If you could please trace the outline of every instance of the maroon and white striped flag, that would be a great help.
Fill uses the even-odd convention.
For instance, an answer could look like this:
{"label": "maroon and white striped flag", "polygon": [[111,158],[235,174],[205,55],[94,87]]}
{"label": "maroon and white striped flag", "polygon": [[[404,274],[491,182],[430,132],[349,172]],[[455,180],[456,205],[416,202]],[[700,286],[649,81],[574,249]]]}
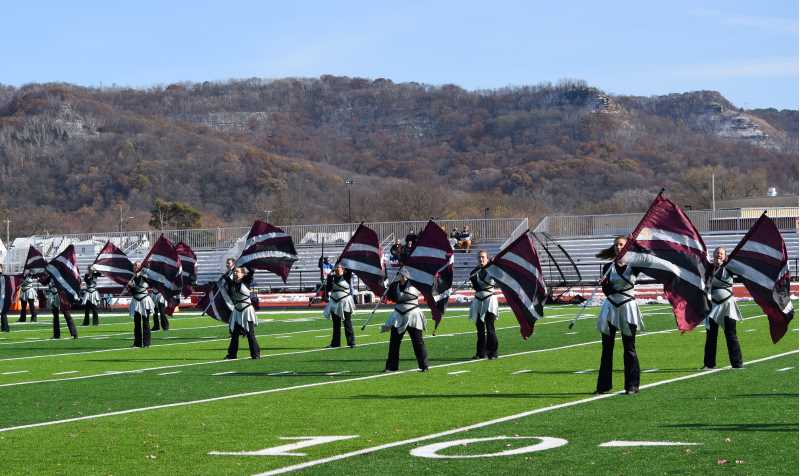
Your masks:
{"label": "maroon and white striped flag", "polygon": [[133,276],[133,264],[124,252],[121,250],[109,240],[100,251],[93,264],[95,270],[119,285],[126,286]]}
{"label": "maroon and white striped flag", "polygon": [[9,310],[12,303],[16,301],[16,297],[19,286],[22,281],[22,275],[12,275],[0,274],[0,312],[4,313],[8,313]]}
{"label": "maroon and white striped flag", "polygon": [[383,258],[377,233],[362,223],[356,230],[336,262],[356,274],[374,294],[381,296],[385,293],[384,280],[385,276]]}
{"label": "maroon and white striped flag", "polygon": [[33,277],[40,278],[45,278],[47,275],[46,268],[48,263],[47,262],[40,251],[31,245],[29,248],[27,256],[23,270],[28,270]]}
{"label": "maroon and white striped flag", "polygon": [[665,295],[672,305],[679,330],[685,332],[692,329],[704,320],[709,308],[706,279],[710,268],[705,244],[700,234],[681,208],[662,196],[663,190],[656,198],[640,222],[629,237],[619,256],[621,261],[633,266],[653,278],[664,286]]}
{"label": "maroon and white striped flag", "polygon": [[262,269],[267,270],[281,277],[285,284],[292,265],[299,259],[291,237],[281,229],[258,219],[252,226],[247,236],[242,254],[236,261],[236,266],[242,266],[254,269]]}
{"label": "maroon and white striped flag", "polygon": [[533,333],[535,322],[543,317],[543,307],[546,297],[546,289],[537,252],[528,232],[520,236],[497,254],[487,268],[487,272],[492,276],[502,289],[506,300],[514,313],[520,325],[520,331],[523,339],[527,339]]}
{"label": "maroon and white striped flag", "polygon": [[774,343],[778,342],[786,332],[789,323],[793,318],[794,309],[790,299],[789,291],[790,275],[788,268],[788,255],[785,243],[775,223],[765,213],[756,222],[729,256],[725,265],[730,272],[739,276],[754,299],[768,317],[771,337]]}
{"label": "maroon and white striped flag", "polygon": [[190,296],[192,292],[192,283],[194,283],[196,279],[196,265],[197,259],[195,254],[191,248],[186,244],[180,241],[175,247],[180,259],[182,271],[181,274],[181,291],[183,296],[186,297]]}
{"label": "maroon and white striped flag", "polygon": [[69,245],[65,250],[51,260],[46,267],[46,272],[59,290],[62,302],[67,301],[72,304],[78,302],[81,279],[77,263],[75,251],[73,245]]}
{"label": "maroon and white striped flag", "polygon": [[452,283],[453,250],[449,242],[447,233],[438,225],[431,220],[419,235],[417,241],[408,256],[403,263],[403,267],[409,271],[410,275],[409,279],[415,287],[421,291],[431,311],[432,317],[437,324],[441,320],[445,307],[439,305],[449,297],[449,286],[445,289],[448,274],[450,278],[450,287]]}
{"label": "maroon and white striped flag", "polygon": [[198,301],[197,306],[206,314],[217,320],[228,323],[234,309],[234,304],[228,293],[227,287],[224,281],[220,280],[218,281],[209,283],[203,286],[207,288],[206,294]]}
{"label": "maroon and white striped flag", "polygon": [[142,262],[142,274],[147,283],[154,288],[165,297],[168,301],[176,296],[180,291],[181,267],[180,259],[176,250],[172,243],[163,235],[161,235]]}

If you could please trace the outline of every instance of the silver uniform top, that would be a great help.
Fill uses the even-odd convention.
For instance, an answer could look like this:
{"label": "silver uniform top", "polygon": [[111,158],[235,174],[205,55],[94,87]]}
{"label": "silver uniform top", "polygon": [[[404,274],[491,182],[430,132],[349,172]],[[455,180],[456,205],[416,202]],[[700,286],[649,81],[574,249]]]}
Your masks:
{"label": "silver uniform top", "polygon": [[133,279],[133,285],[131,288],[132,298],[130,302],[129,309],[130,316],[134,317],[138,312],[141,316],[145,316],[151,313],[154,307],[153,303],[149,295],[149,285],[141,275],[136,275]]}
{"label": "silver uniform top", "polygon": [[323,311],[323,316],[330,319],[331,313],[341,317],[345,317],[344,313],[352,313],[355,309],[355,305],[351,291],[350,281],[344,276],[334,276],[331,280],[331,288],[328,296],[329,300]]}
{"label": "silver uniform top", "polygon": [[142,276],[138,276],[133,279],[133,287],[132,291],[133,299],[141,301],[148,297],[148,291],[149,285]]}
{"label": "silver uniform top", "polygon": [[51,281],[46,289],[45,294],[46,294],[48,306],[52,309],[60,309],[60,300],[59,291],[55,284]]}
{"label": "silver uniform top", "polygon": [[469,316],[472,321],[484,320],[486,314],[490,313],[498,318],[498,301],[495,292],[495,280],[485,269],[479,267],[470,280],[473,288],[475,291],[474,298],[470,305],[470,314]]}
{"label": "silver uniform top", "polygon": [[257,326],[257,318],[250,297],[251,292],[248,286],[242,282],[231,282],[229,285],[229,294],[234,306],[229,323],[230,330],[233,331],[237,324],[246,330],[250,330],[250,325]]}
{"label": "silver uniform top", "polygon": [[712,274],[710,295],[712,303],[712,306],[705,324],[707,328],[709,326],[708,319],[713,320],[723,326],[725,317],[738,321],[742,319],[741,315],[732,297],[733,279],[733,275],[724,267],[718,267]]}
{"label": "silver uniform top", "polygon": [[422,293],[409,282],[406,282],[405,288],[397,282],[397,296],[396,304],[393,311],[382,328],[382,331],[387,331],[394,327],[396,328],[398,333],[403,333],[409,327],[421,330],[425,330],[425,317],[419,307],[419,298]]}
{"label": "silver uniform top", "polygon": [[603,290],[606,296],[598,316],[597,327],[600,332],[606,335],[610,335],[610,324],[626,335],[631,335],[629,324],[635,326],[639,329],[643,328],[643,320],[641,312],[635,298],[634,289],[637,279],[638,272],[630,265],[617,266],[612,262],[607,264],[603,274],[607,274]]}
{"label": "silver uniform top", "polygon": [[24,301],[36,301],[36,291],[34,287],[35,281],[31,275],[27,275],[29,276],[25,276],[21,284],[20,295],[20,299]]}

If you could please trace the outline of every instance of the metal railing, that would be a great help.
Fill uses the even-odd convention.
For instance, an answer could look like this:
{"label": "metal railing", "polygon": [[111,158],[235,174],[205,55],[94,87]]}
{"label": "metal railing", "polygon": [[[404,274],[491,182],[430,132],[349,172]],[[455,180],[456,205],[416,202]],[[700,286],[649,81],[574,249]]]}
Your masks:
{"label": "metal railing", "polygon": [[[625,235],[631,232],[641,219],[644,213],[566,216],[547,216],[538,224],[534,231],[539,232],[546,232],[552,236],[563,237]],[[709,210],[686,210],[687,215],[701,233],[724,231],[747,231],[765,209],[719,209],[715,211]],[[798,207],[776,207],[767,209],[767,213],[781,230],[796,230],[798,225]]]}

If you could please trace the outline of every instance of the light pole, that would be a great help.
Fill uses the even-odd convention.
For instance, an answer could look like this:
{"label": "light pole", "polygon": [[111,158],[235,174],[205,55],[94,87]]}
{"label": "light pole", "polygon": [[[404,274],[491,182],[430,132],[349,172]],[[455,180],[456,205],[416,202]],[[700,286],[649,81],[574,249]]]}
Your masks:
{"label": "light pole", "polygon": [[10,239],[10,219],[8,218],[7,217],[5,221],[6,223],[6,244],[7,248],[9,246],[8,243]]}
{"label": "light pole", "polygon": [[271,212],[272,214],[272,210],[264,210],[264,211],[266,218],[266,222],[269,223]]}
{"label": "light pole", "polygon": [[352,178],[353,177],[348,177],[346,178],[345,178],[344,182],[347,186],[348,206],[348,223],[352,223],[353,222],[352,218],[351,201],[351,187],[350,187],[354,182]]}

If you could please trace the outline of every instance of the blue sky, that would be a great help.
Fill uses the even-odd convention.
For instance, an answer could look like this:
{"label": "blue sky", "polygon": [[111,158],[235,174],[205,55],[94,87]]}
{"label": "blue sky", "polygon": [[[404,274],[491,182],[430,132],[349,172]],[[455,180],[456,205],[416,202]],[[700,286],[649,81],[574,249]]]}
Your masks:
{"label": "blue sky", "polygon": [[237,1],[171,1],[102,2],[81,0],[73,2],[14,2],[4,6],[0,34],[0,83],[18,86],[30,82],[62,81],[84,85],[113,85],[144,87],[180,82],[256,77],[313,77],[330,74],[437,84],[454,83],[469,90],[551,82],[566,78],[582,79],[612,94],[653,95],[704,89],[718,90],[739,107],[798,108],[798,4],[797,0],[733,1],[502,1],[310,1],[301,2]]}

